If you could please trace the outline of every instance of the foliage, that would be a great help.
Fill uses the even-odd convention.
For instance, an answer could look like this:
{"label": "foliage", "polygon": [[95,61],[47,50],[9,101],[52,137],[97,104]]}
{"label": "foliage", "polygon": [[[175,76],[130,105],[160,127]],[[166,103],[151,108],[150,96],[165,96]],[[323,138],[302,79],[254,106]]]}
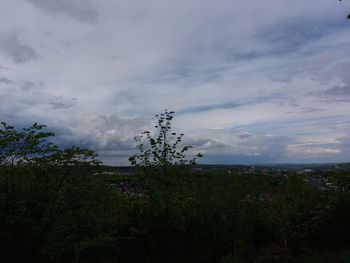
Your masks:
{"label": "foliage", "polygon": [[[290,173],[283,176],[272,173],[247,172],[243,169],[232,171],[182,172],[181,163],[189,164],[182,149],[178,150],[181,140],[176,144],[178,135],[171,135],[172,112],[166,112],[158,117],[160,132],[156,137],[144,135],[142,152],[134,159],[138,168],[134,175],[127,176],[110,173],[117,168],[100,167],[96,154],[92,151],[75,147],[61,149],[52,142],[54,134],[46,131],[44,125],[35,124],[19,131],[4,122],[0,131],[0,262],[191,262],[348,262],[350,257],[350,215],[349,166],[342,166],[319,174],[326,186],[312,186],[303,175]],[[132,196],[120,190],[118,183],[131,188],[137,187],[141,194]],[[168,170],[164,174],[164,165]]]}
{"label": "foliage", "polygon": [[[179,149],[184,135],[183,133],[178,134],[172,130],[171,122],[173,119],[174,112],[165,110],[164,113],[155,116],[157,119],[157,123],[155,126],[158,132],[154,135],[149,131],[145,131],[139,136],[135,137],[135,139],[139,153],[134,155],[129,158],[130,162],[133,166],[154,167],[161,167],[163,174],[166,175],[169,167],[179,165],[192,164],[196,164],[196,158],[187,161],[185,154],[193,147],[189,145],[184,146]],[[197,154],[197,157],[201,157],[201,154]]]}
{"label": "foliage", "polygon": [[[56,261],[69,254],[84,248],[104,244],[111,238],[111,231],[105,228],[109,226],[113,229],[117,220],[112,217],[119,206],[108,207],[113,201],[117,201],[118,197],[113,192],[111,188],[103,183],[88,171],[99,164],[94,151],[73,147],[62,149],[49,140],[55,133],[44,131],[45,125],[34,124],[30,127],[19,131],[4,122],[0,131],[0,231],[2,235],[0,241],[0,256],[3,262],[42,262]],[[106,216],[100,218],[101,214]]]}
{"label": "foliage", "polygon": [[64,166],[95,165],[101,163],[96,159],[97,155],[95,152],[77,147],[72,147],[62,150],[52,142],[48,141],[48,138],[53,137],[55,134],[51,132],[46,132],[42,130],[47,126],[34,123],[30,128],[25,128],[21,131],[17,131],[14,127],[2,122],[3,127],[0,131],[0,165],[11,166],[22,166],[40,163],[41,164]]}

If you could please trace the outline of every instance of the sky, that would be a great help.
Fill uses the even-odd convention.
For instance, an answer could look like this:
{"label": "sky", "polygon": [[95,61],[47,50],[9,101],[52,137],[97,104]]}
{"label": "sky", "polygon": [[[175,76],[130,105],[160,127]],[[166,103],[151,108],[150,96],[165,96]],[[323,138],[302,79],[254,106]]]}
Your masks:
{"label": "sky", "polygon": [[315,1],[295,0],[210,0],[138,0],[0,0],[0,120],[19,127],[26,127],[35,122],[46,124],[49,130],[56,132],[56,142],[63,147],[76,145],[95,150],[106,165],[128,165],[128,157],[136,152],[133,138],[145,130],[152,130],[155,123],[154,115],[167,109],[175,111],[174,130],[185,134],[184,143],[194,145],[192,153],[201,152],[204,156],[199,162],[221,164],[350,162],[350,20],[345,18],[350,11],[350,1],[322,0]]}

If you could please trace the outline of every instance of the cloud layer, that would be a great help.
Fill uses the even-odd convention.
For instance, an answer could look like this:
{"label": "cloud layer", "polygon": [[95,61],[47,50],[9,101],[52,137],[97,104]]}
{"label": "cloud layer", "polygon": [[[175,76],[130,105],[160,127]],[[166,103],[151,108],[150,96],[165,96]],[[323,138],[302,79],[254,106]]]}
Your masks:
{"label": "cloud layer", "polygon": [[152,128],[152,116],[167,108],[176,111],[175,128],[185,133],[187,140],[205,154],[204,163],[315,162],[349,161],[350,157],[349,133],[350,89],[350,24],[346,17],[350,3],[322,0],[315,3],[299,0],[236,1],[228,0],[211,1],[207,0],[151,1],[124,1],[14,0],[2,5],[0,14],[0,119],[22,126],[36,121],[45,123],[55,130],[62,145],[76,144],[95,149],[108,164],[127,164],[127,156],[133,152],[133,137],[143,130]]}

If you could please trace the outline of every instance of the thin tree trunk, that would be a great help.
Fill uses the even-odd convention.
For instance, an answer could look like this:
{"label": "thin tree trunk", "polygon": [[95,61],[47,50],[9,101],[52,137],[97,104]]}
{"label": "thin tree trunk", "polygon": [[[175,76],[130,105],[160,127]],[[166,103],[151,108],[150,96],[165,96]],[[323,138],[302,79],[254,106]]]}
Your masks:
{"label": "thin tree trunk", "polygon": [[283,244],[284,258],[284,262],[287,263],[288,261],[288,253],[287,238],[285,234],[284,233],[283,240]]}
{"label": "thin tree trunk", "polygon": [[78,263],[80,262],[80,258],[81,248],[82,250],[81,246],[77,245],[74,247],[74,263]]}

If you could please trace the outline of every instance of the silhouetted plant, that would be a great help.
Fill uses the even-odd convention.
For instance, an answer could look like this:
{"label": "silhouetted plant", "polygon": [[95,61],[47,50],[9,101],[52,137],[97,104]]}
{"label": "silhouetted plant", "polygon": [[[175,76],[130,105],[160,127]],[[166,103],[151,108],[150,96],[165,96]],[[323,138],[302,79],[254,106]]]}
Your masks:
{"label": "silhouetted plant", "polygon": [[163,114],[155,115],[157,119],[157,124],[154,126],[157,131],[154,135],[149,131],[144,131],[140,136],[136,136],[135,139],[139,153],[134,155],[129,158],[130,163],[134,166],[140,166],[147,167],[151,166],[156,167],[161,167],[163,176],[166,176],[170,166],[178,165],[195,164],[197,157],[203,157],[199,152],[196,157],[190,159],[186,159],[186,152],[192,148],[192,145],[180,146],[184,135],[183,133],[178,134],[172,130],[171,122],[173,118],[174,111],[165,110]]}
{"label": "silhouetted plant", "polygon": [[2,121],[0,129],[0,230],[1,234],[0,243],[0,262],[57,262],[70,261],[73,253],[78,260],[81,251],[98,247],[103,244],[113,243],[115,222],[121,217],[116,217],[114,211],[120,208],[113,204],[119,199],[114,191],[91,172],[94,166],[100,163],[97,159],[97,154],[93,151],[76,147],[61,149],[50,140],[54,133],[45,131],[46,126],[35,123],[31,127],[20,130]]}

